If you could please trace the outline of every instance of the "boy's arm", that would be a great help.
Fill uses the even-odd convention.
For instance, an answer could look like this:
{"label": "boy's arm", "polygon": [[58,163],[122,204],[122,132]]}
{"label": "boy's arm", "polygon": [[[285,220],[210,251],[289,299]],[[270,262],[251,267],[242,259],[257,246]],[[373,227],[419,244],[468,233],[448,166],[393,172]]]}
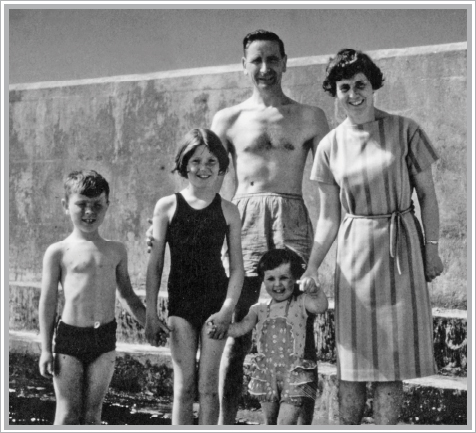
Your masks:
{"label": "boy's arm", "polygon": [[146,317],[146,310],[144,304],[134,291],[131,284],[128,269],[128,262],[127,251],[125,247],[122,243],[119,243],[120,247],[120,254],[121,258],[116,270],[116,280],[118,297],[121,303],[132,317],[133,316],[143,327],[145,327]]}
{"label": "boy's arm", "polygon": [[167,229],[169,221],[168,212],[170,205],[166,200],[162,199],[158,201],[154,210],[153,221],[153,235],[155,240],[151,248],[148,264],[146,278],[146,320],[145,333],[147,341],[154,346],[159,346],[161,341],[160,332],[164,332],[168,334],[170,330],[159,319],[157,308],[158,293],[160,288],[164,262]]}
{"label": "boy's arm", "polygon": [[51,377],[54,373],[54,367],[52,349],[52,343],[54,330],[54,326],[58,300],[58,285],[61,278],[61,260],[62,252],[59,244],[52,244],[46,251],[43,260],[41,291],[39,303],[39,320],[41,347],[41,354],[39,364],[40,374],[45,377]]}
{"label": "boy's arm", "polygon": [[241,220],[237,207],[230,202],[224,201],[222,204],[224,208],[226,218],[229,224],[229,229],[227,237],[229,255],[230,259],[228,288],[226,298],[220,311],[210,316],[207,321],[212,321],[215,326],[215,331],[212,338],[225,338],[227,329],[232,319],[233,312],[240,296],[244,279],[244,269],[241,245]]}

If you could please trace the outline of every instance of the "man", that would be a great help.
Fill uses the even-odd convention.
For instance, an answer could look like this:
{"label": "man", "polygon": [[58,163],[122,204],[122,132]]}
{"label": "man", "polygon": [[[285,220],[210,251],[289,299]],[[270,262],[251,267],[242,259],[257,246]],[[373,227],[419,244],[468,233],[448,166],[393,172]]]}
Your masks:
{"label": "man", "polygon": [[[324,112],[319,108],[298,103],[284,94],[281,84],[287,61],[283,43],[276,34],[262,30],[247,34],[243,41],[244,55],[242,61],[244,74],[248,77],[253,85],[253,92],[250,98],[239,104],[217,112],[213,119],[211,129],[219,136],[231,155],[232,167],[222,189],[239,208],[242,218],[242,243],[246,276],[241,296],[235,311],[235,320],[241,320],[247,313],[250,306],[258,301],[261,285],[255,267],[262,254],[272,248],[290,248],[299,254],[307,263],[313,243],[313,229],[302,196],[302,182],[305,164],[309,151],[314,155],[318,143],[329,130]],[[220,382],[221,409],[219,425],[234,425],[242,388],[244,359],[251,346],[251,334],[235,339],[229,338],[221,361]],[[311,424],[313,407],[304,412],[301,420],[303,424]]]}
{"label": "man", "polygon": [[[245,36],[243,42],[244,56],[242,60],[244,74],[248,77],[253,85],[253,92],[250,98],[239,104],[219,111],[213,118],[211,129],[218,135],[229,152],[232,162],[229,175],[220,179],[217,188],[227,198],[232,198],[239,208],[242,219],[242,243],[246,276],[239,302],[235,309],[234,319],[238,321],[247,315],[250,306],[258,302],[261,284],[255,268],[262,254],[273,248],[288,248],[296,252],[307,263],[313,244],[313,229],[302,195],[302,182],[306,160],[310,150],[314,158],[318,142],[330,131],[324,112],[319,108],[301,104],[285,95],[281,86],[282,75],[286,70],[287,58],[282,40],[275,34],[261,29]],[[243,382],[243,365],[245,357],[251,347],[251,332],[245,336],[235,339],[229,338],[222,357],[220,372],[220,425],[234,425]],[[313,406],[305,409],[300,419],[302,424],[310,424],[312,420]],[[151,229],[146,233],[151,237]]]}

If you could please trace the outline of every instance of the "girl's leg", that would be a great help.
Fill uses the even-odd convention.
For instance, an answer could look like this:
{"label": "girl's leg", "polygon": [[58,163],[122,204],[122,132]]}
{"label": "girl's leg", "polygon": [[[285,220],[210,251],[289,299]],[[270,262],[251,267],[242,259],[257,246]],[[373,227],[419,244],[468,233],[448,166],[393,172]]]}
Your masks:
{"label": "girl's leg", "polygon": [[278,420],[277,425],[297,425],[298,419],[302,411],[302,407],[283,402],[280,406]]}
{"label": "girl's leg", "polygon": [[206,326],[202,326],[200,341],[200,352],[199,375],[198,387],[199,395],[199,425],[217,425],[219,416],[220,404],[218,391],[220,363],[226,340],[216,340],[209,338],[206,332]]}
{"label": "girl's leg", "polygon": [[341,425],[360,425],[364,413],[366,398],[366,382],[354,382],[339,380],[339,387],[338,397],[339,401],[339,417]]}
{"label": "girl's leg", "polygon": [[53,378],[56,400],[56,409],[54,425],[79,425],[81,417],[83,400],[82,396],[83,392],[83,364],[76,358],[72,356],[63,354],[55,354],[55,374]]}
{"label": "girl's leg", "polygon": [[173,392],[172,425],[193,425],[193,405],[195,394],[196,366],[196,356],[198,345],[198,331],[186,320],[176,316],[172,316],[167,320],[172,330],[170,336],[170,345],[174,376]]}
{"label": "girl's leg", "polygon": [[279,402],[261,402],[261,407],[263,415],[263,419],[264,425],[277,425],[278,423],[278,416],[280,411],[280,407]]}
{"label": "girl's leg", "polygon": [[89,364],[86,369],[85,376],[84,403],[84,423],[87,425],[101,425],[101,418],[103,402],[109,387],[114,371],[116,356],[116,352],[112,351],[103,354]]}
{"label": "girl's leg", "polygon": [[393,382],[375,382],[373,404],[373,414],[375,425],[396,425],[400,416],[403,399],[403,384],[400,380]]}

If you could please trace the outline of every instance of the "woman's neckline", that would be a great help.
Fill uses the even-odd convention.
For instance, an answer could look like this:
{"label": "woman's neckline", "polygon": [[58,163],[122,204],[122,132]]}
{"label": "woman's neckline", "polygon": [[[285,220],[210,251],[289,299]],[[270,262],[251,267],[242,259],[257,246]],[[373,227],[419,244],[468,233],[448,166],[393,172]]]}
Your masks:
{"label": "woman's neckline", "polygon": [[374,124],[384,120],[385,119],[390,116],[390,114],[381,110],[376,109],[375,112],[375,119],[367,121],[367,122],[356,124],[350,123],[348,118],[347,118],[340,124],[344,127],[354,129],[362,129],[366,126]]}

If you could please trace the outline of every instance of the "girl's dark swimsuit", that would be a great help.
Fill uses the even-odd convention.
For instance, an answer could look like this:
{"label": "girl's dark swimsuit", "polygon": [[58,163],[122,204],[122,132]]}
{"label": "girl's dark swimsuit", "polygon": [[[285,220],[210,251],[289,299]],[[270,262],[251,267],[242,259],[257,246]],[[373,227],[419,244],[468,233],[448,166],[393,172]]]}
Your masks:
{"label": "girl's dark swimsuit", "polygon": [[70,325],[65,323],[60,319],[57,324],[55,335],[53,352],[70,355],[75,357],[85,365],[89,364],[95,360],[102,354],[115,350],[116,346],[116,333],[117,323],[115,319],[112,321],[98,327],[79,327]]}
{"label": "girl's dark swimsuit", "polygon": [[221,207],[221,196],[217,193],[211,204],[205,208],[197,210],[191,207],[180,193],[175,193],[177,204],[175,213],[168,227],[167,235],[171,256],[171,268],[168,283],[168,316],[177,316],[186,320],[196,327],[200,329],[209,317],[220,310],[226,297],[228,281],[221,259],[221,251],[228,231],[228,227]]}

